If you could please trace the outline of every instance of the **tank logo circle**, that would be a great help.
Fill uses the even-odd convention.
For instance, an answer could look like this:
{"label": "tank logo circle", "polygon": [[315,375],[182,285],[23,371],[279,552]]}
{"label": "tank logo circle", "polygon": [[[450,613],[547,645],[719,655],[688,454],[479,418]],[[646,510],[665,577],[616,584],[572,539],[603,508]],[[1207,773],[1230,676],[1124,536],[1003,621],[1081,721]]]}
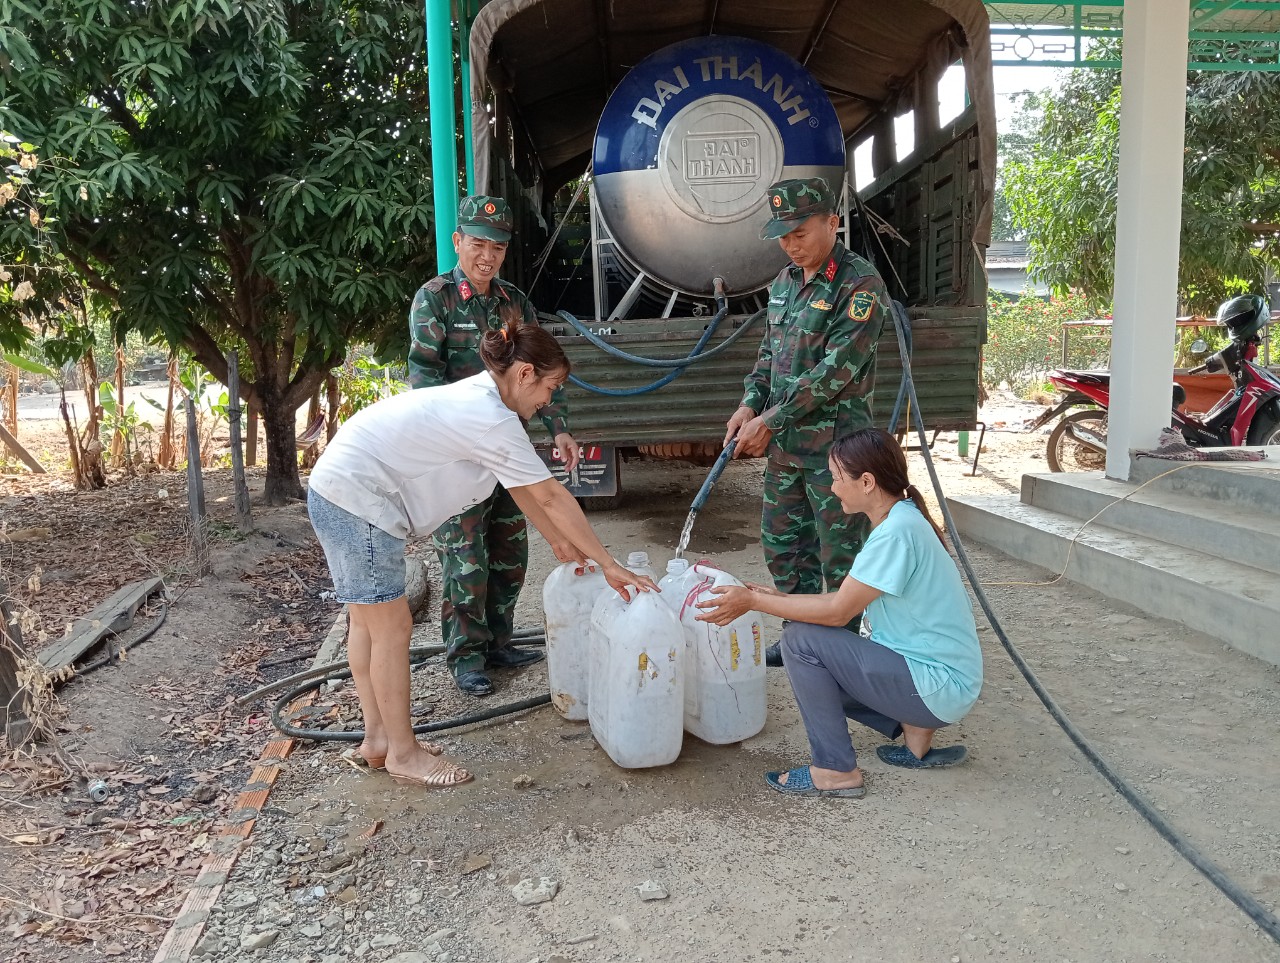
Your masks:
{"label": "tank logo circle", "polygon": [[496,206],[491,202],[485,204],[484,211],[486,214],[491,215],[496,212]]}
{"label": "tank logo circle", "polygon": [[775,208],[780,208],[782,204],[782,196],[774,194],[772,198],[772,203]]}
{"label": "tank logo circle", "polygon": [[722,223],[739,220],[759,211],[766,188],[781,178],[784,160],[783,143],[776,127],[758,106],[736,97],[723,96],[694,102],[677,113],[667,125],[660,139],[657,160],[662,182],[670,199],[690,216],[707,223]]}

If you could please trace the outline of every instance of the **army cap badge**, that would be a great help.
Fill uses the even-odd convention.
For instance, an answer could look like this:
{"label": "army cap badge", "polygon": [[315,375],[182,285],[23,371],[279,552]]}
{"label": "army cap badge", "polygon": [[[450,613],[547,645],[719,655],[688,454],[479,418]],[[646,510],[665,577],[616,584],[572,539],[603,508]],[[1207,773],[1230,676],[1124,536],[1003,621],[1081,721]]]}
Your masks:
{"label": "army cap badge", "polygon": [[836,209],[836,199],[826,180],[820,177],[783,180],[770,186],[766,194],[767,206],[770,213],[770,219],[761,230],[761,238],[766,240],[781,238],[798,227],[808,218],[816,214],[833,214]]}
{"label": "army cap badge", "polygon": [[512,235],[512,222],[510,209],[506,201],[499,197],[479,195],[465,197],[460,201],[458,209],[458,229],[461,233],[496,242],[508,242]]}

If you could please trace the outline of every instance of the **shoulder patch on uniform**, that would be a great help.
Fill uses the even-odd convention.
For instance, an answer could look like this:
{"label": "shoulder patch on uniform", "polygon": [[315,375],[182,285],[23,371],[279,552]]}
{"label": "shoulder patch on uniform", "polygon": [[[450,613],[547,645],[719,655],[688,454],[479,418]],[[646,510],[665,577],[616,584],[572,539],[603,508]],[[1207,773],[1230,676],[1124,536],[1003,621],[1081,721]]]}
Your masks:
{"label": "shoulder patch on uniform", "polygon": [[877,296],[871,291],[858,291],[853,294],[849,305],[848,314],[851,319],[857,321],[864,321],[869,319],[877,303]]}
{"label": "shoulder patch on uniform", "polygon": [[809,307],[816,310],[823,311],[828,311],[834,306],[830,303],[823,299],[820,299],[816,301],[810,302]]}
{"label": "shoulder patch on uniform", "polygon": [[426,290],[434,294],[438,294],[446,285],[450,283],[451,279],[449,275],[439,275],[431,280],[424,286]]}

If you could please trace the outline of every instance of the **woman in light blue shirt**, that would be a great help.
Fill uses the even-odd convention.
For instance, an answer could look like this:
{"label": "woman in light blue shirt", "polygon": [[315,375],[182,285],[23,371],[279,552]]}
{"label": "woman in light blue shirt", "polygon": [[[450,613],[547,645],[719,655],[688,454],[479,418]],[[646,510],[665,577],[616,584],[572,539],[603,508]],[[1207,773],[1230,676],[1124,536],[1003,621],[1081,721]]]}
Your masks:
{"label": "woman in light blue shirt", "polygon": [[[810,741],[812,765],[765,775],[774,790],[793,795],[859,798],[866,792],[849,733],[846,716],[904,743],[878,746],[877,755],[886,763],[911,769],[953,765],[965,759],[965,747],[931,748],[936,731],[961,720],[977,701],[982,681],[982,657],[970,602],[957,569],[917,489],[908,482],[906,458],[891,434],[870,427],[837,439],[830,455],[833,489],[845,512],[867,514],[872,531],[838,591],[821,595],[784,595],[771,588],[756,585],[715,589],[721,597],[700,606],[710,610],[701,619],[723,625],[752,609],[790,620],[781,640],[784,661]],[[869,638],[841,628],[861,611]]]}

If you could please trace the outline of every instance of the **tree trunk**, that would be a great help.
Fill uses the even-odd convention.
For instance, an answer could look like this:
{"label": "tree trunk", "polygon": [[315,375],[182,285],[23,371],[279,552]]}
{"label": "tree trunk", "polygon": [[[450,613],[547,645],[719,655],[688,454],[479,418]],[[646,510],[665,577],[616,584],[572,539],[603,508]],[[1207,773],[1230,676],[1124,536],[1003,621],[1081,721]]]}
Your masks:
{"label": "tree trunk", "polygon": [[268,388],[261,392],[262,416],[267,452],[267,471],[264,490],[264,502],[269,505],[284,505],[291,499],[301,499],[304,495],[299,475],[296,442],[295,410],[288,408],[281,397]]}
{"label": "tree trunk", "polygon": [[[104,447],[100,439],[99,424],[101,416],[101,409],[98,403],[98,390],[96,361],[90,348],[85,354],[81,362],[85,396],[88,409],[86,426],[79,436],[70,438],[72,445],[78,447],[79,467],[77,487],[86,490],[103,488],[106,484],[103,462]],[[66,415],[64,398],[64,419],[69,427],[71,422]]]}

